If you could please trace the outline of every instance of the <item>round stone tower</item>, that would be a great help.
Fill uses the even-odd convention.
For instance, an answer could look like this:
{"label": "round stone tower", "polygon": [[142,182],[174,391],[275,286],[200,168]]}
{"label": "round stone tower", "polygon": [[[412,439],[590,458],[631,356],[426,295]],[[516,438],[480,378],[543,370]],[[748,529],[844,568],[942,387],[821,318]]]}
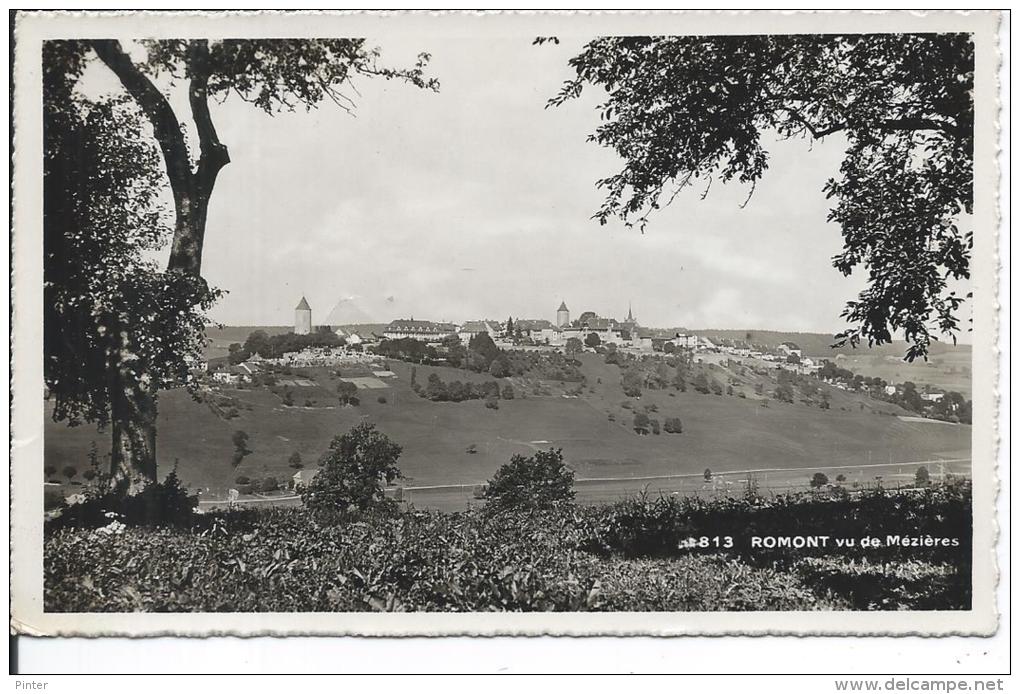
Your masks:
{"label": "round stone tower", "polygon": [[561,304],[557,311],[556,318],[556,326],[562,328],[570,325],[570,314],[564,300]]}
{"label": "round stone tower", "polygon": [[300,335],[306,335],[311,333],[312,325],[311,308],[303,296],[300,302],[295,309],[295,324],[294,333]]}

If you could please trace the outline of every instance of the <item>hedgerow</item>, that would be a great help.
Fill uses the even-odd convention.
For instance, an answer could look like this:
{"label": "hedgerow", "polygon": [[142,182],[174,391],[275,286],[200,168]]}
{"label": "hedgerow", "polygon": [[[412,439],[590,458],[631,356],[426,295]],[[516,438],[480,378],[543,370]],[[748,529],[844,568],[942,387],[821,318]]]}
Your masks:
{"label": "hedgerow", "polygon": [[[341,611],[394,610],[433,611],[644,610],[659,611],[861,609],[966,609],[970,603],[970,492],[968,484],[903,492],[835,496],[813,495],[766,500],[637,499],[594,508],[565,503],[546,509],[511,507],[494,512],[481,509],[457,513],[408,511],[398,514],[366,514],[341,522],[320,522],[314,514],[300,508],[234,511],[197,515],[189,526],[47,527],[44,549],[44,603],[46,611],[93,612],[132,611]],[[838,534],[955,535],[966,542],[955,548],[842,549],[751,552],[744,541],[751,534]],[[703,534],[732,534],[739,540],[731,550],[680,547],[683,538]]]}

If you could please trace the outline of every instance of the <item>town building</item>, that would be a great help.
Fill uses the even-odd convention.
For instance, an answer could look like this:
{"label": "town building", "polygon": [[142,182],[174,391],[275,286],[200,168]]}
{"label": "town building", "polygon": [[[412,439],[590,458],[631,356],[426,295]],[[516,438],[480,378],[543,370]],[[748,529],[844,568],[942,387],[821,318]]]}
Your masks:
{"label": "town building", "polygon": [[298,335],[306,335],[311,333],[312,329],[312,315],[311,308],[303,295],[295,310],[295,324],[294,333]]}
{"label": "town building", "polygon": [[457,326],[450,323],[440,323],[431,321],[417,320],[412,318],[406,319],[393,320],[384,331],[383,336],[388,339],[396,339],[409,338],[427,342],[439,342],[447,337],[458,334]]}
{"label": "town building", "polygon": [[500,327],[496,322],[487,320],[474,320],[466,322],[460,326],[457,332],[458,336],[465,345],[469,343],[472,338],[480,334],[485,333],[494,338],[500,334]]}
{"label": "town building", "polygon": [[799,346],[792,342],[784,342],[779,345],[778,350],[783,354],[787,356],[794,355],[798,357],[802,357],[802,351]]}

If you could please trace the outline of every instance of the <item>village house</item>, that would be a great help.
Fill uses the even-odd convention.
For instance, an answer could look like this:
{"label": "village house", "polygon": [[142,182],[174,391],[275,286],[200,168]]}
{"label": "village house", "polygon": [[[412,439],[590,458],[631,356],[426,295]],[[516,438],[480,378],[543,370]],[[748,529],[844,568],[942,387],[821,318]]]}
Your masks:
{"label": "village house", "polygon": [[795,355],[798,357],[802,357],[802,351],[799,346],[792,342],[783,342],[778,347],[778,351],[785,356]]}
{"label": "village house", "polygon": [[450,323],[444,323],[422,320],[416,320],[412,318],[406,319],[393,320],[384,331],[383,336],[388,339],[396,339],[409,338],[427,342],[441,342],[444,338],[458,334],[457,326]]}
{"label": "village house", "polygon": [[468,321],[461,325],[457,332],[458,336],[466,346],[472,338],[480,334],[485,333],[494,338],[499,334],[500,329],[494,321],[484,320],[474,320]]}

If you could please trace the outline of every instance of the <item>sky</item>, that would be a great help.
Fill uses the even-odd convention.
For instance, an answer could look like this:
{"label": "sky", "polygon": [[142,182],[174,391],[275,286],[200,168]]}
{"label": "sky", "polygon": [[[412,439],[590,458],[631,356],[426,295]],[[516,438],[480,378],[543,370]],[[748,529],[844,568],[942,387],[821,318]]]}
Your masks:
{"label": "sky", "polygon": [[835,136],[822,143],[766,137],[771,166],[748,201],[748,186],[715,182],[704,197],[705,183],[697,183],[652,217],[644,234],[619,224],[601,226],[590,218],[604,199],[594,181],[619,170],[621,162],[613,152],[585,140],[598,123],[596,89],[557,109],[544,107],[571,73],[567,62],[583,45],[576,40],[534,47],[525,35],[500,40],[426,36],[370,42],[382,48],[382,63],[407,66],[421,49],[433,54],[428,72],[442,82],[439,94],[383,80],[358,80],[354,116],[328,102],[317,109],[269,116],[236,98],[212,106],[213,117],[232,162],[221,171],[210,205],[202,270],[209,283],[228,292],[209,313],[215,321],[229,325],[289,325],[300,297],[306,296],[318,325],[340,300],[369,323],[409,317],[460,322],[471,319],[516,317],[553,319],[562,300],[575,316],[586,310],[623,319],[630,305],[642,325],[661,327],[764,329],[833,333],[842,330],[841,309],[864,286],[860,277],[844,278],[830,263],[842,244],[838,226],[826,222],[829,206],[821,189],[826,179],[837,174],[845,143]]}

